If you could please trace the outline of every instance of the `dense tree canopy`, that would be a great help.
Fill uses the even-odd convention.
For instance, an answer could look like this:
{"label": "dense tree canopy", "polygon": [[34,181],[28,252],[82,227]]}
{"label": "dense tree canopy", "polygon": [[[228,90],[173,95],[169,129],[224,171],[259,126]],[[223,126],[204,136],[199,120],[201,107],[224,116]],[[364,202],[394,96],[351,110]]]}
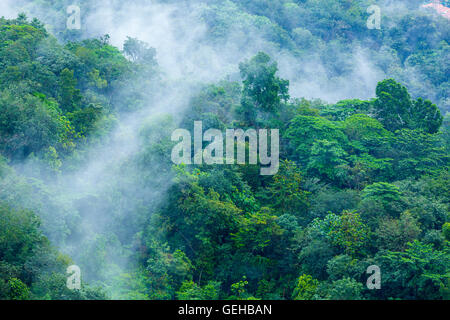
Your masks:
{"label": "dense tree canopy", "polygon": [[[202,20],[209,29],[206,41],[219,42],[227,38],[229,30],[259,30],[265,40],[301,59],[318,58],[332,81],[350,74],[346,50],[356,43],[369,47],[376,64],[394,77],[383,80],[373,89],[373,99],[346,99],[335,103],[291,97],[289,81],[279,74],[279,58],[261,51],[235,65],[235,74],[215,83],[204,84],[188,79],[169,79],[159,68],[157,50],[139,39],[127,37],[122,51],[111,44],[109,36],[85,38],[83,31],[69,31],[56,24],[52,36],[40,21],[21,14],[17,19],[0,19],[0,299],[389,299],[448,299],[450,258],[449,125],[448,85],[448,22],[427,12],[408,11],[408,16],[386,15],[390,27],[380,31],[366,29],[368,1],[295,0],[211,1],[203,6]],[[190,130],[196,120],[208,128],[280,129],[280,168],[274,176],[260,176],[261,164],[235,165],[173,165],[170,158],[172,148],[171,133],[180,126]],[[84,272],[81,291],[66,288],[66,267],[75,264]],[[382,271],[381,290],[367,289],[367,266],[378,265]],[[166,106],[176,102],[183,90],[190,91],[184,108],[171,113]],[[53,6],[57,16],[67,0]],[[48,2],[30,1],[35,6],[48,6]]]}

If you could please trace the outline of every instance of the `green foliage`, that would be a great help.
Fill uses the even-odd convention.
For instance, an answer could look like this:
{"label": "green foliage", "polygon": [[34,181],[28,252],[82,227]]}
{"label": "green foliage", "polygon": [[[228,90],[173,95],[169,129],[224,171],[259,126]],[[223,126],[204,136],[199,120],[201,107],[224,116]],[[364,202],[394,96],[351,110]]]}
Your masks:
{"label": "green foliage", "polygon": [[339,216],[331,213],[322,220],[316,219],[311,226],[313,230],[316,230],[326,237],[333,245],[344,249],[344,252],[352,256],[364,254],[365,247],[370,238],[369,228],[364,223],[358,213],[345,211]]}
{"label": "green foliage", "polygon": [[45,245],[46,240],[42,235],[39,229],[40,222],[38,217],[29,211],[15,211],[2,204],[0,207],[0,259],[14,265],[15,264],[24,264],[32,253],[35,246]]}
{"label": "green foliage", "polygon": [[392,184],[387,183],[383,182],[379,182],[368,186],[362,191],[362,197],[361,206],[368,215],[371,211],[375,206],[377,211],[376,215],[381,216],[398,216],[402,210],[403,204],[400,191],[398,187]]}
{"label": "green foliage", "polygon": [[282,229],[276,224],[277,217],[273,216],[268,208],[262,208],[259,212],[240,218],[238,232],[231,234],[237,248],[244,248],[254,254],[261,254],[265,248],[269,245],[271,241],[275,241],[282,233]]}
{"label": "green foliage", "polygon": [[[372,103],[369,101],[365,101],[354,99],[356,100],[346,100],[340,101],[334,105],[326,106],[320,110],[320,115],[335,121],[343,121],[351,116],[359,114],[367,114],[371,111],[372,107]],[[358,116],[355,120],[356,120],[362,116]]]}
{"label": "green foliage", "polygon": [[304,216],[309,205],[308,198],[309,193],[303,190],[303,180],[302,173],[296,164],[290,161],[281,161],[279,172],[273,177],[273,181],[267,188],[267,193],[264,194],[264,199],[270,206],[278,211],[285,213],[290,213],[299,216]]}
{"label": "green foliage", "polygon": [[375,119],[369,116],[361,114],[356,114],[345,119],[343,126],[343,130],[351,142],[352,147],[354,148],[356,152],[365,152],[375,154],[386,144],[391,136],[388,131],[384,129],[381,123]]}
{"label": "green foliage", "polygon": [[13,278],[8,281],[9,289],[9,297],[13,300],[26,300],[29,298],[30,294],[29,288],[19,279],[15,278]]}
{"label": "green foliage", "polygon": [[360,276],[366,272],[367,265],[364,261],[353,258],[348,255],[344,254],[342,255],[338,255],[329,261],[327,265],[327,272],[329,276],[329,280],[334,281],[346,278],[359,279],[364,278]]}
{"label": "green foliage", "polygon": [[381,220],[378,228],[376,234],[378,238],[379,244],[379,248],[383,248],[388,249],[394,251],[402,251],[406,249],[406,244],[418,238],[420,234],[421,230],[416,219],[412,216],[410,212],[407,211],[401,214],[400,219],[393,219],[388,217]]}
{"label": "green foliage", "polygon": [[30,211],[24,210],[14,210],[0,202],[0,299],[15,300],[40,299],[71,300],[107,299],[106,294],[100,289],[83,286],[82,290],[76,291],[69,290],[66,285],[67,277],[65,273],[70,260],[60,254],[50,246],[48,239],[44,237],[40,229],[40,219]]}
{"label": "green foliage", "polygon": [[376,90],[377,99],[375,102],[375,107],[377,119],[382,122],[385,128],[393,132],[400,129],[407,127],[409,120],[409,111],[412,107],[412,104],[410,96],[406,88],[392,79],[388,79],[378,83]]}
{"label": "green foliage", "polygon": [[80,90],[76,89],[77,81],[74,77],[74,71],[66,68],[61,72],[61,88],[60,101],[62,110],[66,112],[72,112],[76,110],[80,107],[81,100],[82,98],[80,94]]}
{"label": "green foliage", "polygon": [[448,222],[447,222],[443,225],[442,230],[447,241],[450,241],[450,223]]}
{"label": "green foliage", "polygon": [[246,285],[247,287],[248,283],[246,276],[244,276],[241,281],[232,284],[231,286],[231,290],[239,300],[245,300],[249,298],[248,294],[246,290]]}
{"label": "green foliage", "polygon": [[155,49],[149,47],[146,43],[134,38],[127,37],[127,39],[124,43],[124,51],[125,55],[129,57],[133,61],[146,65],[147,64],[154,64],[154,61],[156,53]]}
{"label": "green foliage", "polygon": [[296,287],[294,289],[292,298],[295,300],[312,300],[314,299],[318,289],[319,284],[318,280],[314,279],[309,275],[304,274],[299,277],[297,281]]}
{"label": "green foliage", "polygon": [[347,278],[342,278],[344,279],[334,281],[331,285],[327,298],[331,300],[362,300],[363,284],[353,279]]}
{"label": "green foliage", "polygon": [[58,111],[36,97],[26,93],[23,97],[18,97],[9,90],[0,92],[0,107],[2,111],[0,114],[0,150],[2,154],[10,158],[22,160],[32,154],[52,146],[58,146],[62,141],[65,131],[64,120],[61,116]]}
{"label": "green foliage", "polygon": [[250,125],[254,124],[258,111],[275,112],[279,109],[281,101],[287,101],[289,98],[288,89],[289,91],[289,81],[281,79],[275,75],[278,70],[277,63],[272,61],[267,54],[260,52],[249,61],[241,63],[239,67],[243,81],[242,111],[244,118]]}
{"label": "green foliage", "polygon": [[376,116],[383,124],[385,128],[393,132],[404,128],[419,129],[431,134],[436,133],[442,124],[443,118],[437,106],[432,104],[429,100],[424,100],[420,98],[416,101],[412,101],[410,96],[406,88],[392,79],[387,79],[378,84],[376,90],[377,99],[375,101],[375,110]]}
{"label": "green foliage", "polygon": [[[308,116],[296,116],[291,122],[285,136],[290,142],[290,146],[292,149],[292,155],[294,159],[300,161],[300,164],[307,165],[313,146],[319,141],[323,141],[321,144],[337,142],[338,146],[344,145],[347,143],[347,139],[340,129],[341,125],[320,117]],[[319,148],[318,144],[315,148]],[[339,150],[340,153],[343,152]]]}
{"label": "green foliage", "polygon": [[397,132],[393,142],[392,143],[393,151],[391,156],[394,160],[393,166],[397,172],[399,172],[397,179],[406,178],[412,176],[419,176],[424,174],[435,175],[439,173],[444,166],[448,165],[449,155],[447,151],[440,145],[438,136],[425,133],[416,130],[404,129]]}
{"label": "green foliage", "polygon": [[219,297],[220,283],[216,282],[210,282],[203,287],[199,287],[197,284],[192,281],[186,281],[188,282],[183,282],[179,290],[176,294],[177,295],[177,299],[182,300],[217,300]]}
{"label": "green foliage", "polygon": [[318,140],[312,145],[309,161],[307,165],[307,172],[313,176],[317,176],[329,181],[338,181],[343,178],[344,173],[341,167],[347,163],[344,159],[347,154],[341,147],[337,141]]}
{"label": "green foliage", "polygon": [[394,252],[390,251],[378,254],[378,259],[383,272],[382,284],[384,296],[396,296],[403,299],[439,299],[441,292],[448,284],[448,276],[449,260],[448,247],[443,251],[434,250],[431,244],[429,245],[424,244],[416,240],[408,244],[408,248],[403,252]]}

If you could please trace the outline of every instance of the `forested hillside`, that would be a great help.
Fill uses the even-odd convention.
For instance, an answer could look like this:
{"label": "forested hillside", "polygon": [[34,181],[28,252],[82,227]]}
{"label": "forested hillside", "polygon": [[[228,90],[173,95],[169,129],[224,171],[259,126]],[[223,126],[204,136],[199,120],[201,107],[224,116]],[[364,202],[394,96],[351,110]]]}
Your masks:
{"label": "forested hillside", "polygon": [[[449,20],[432,10],[421,8],[423,1],[381,1],[382,29],[367,29],[368,8],[375,1],[317,0],[186,1],[176,0],[154,2],[138,1],[79,1],[83,16],[81,30],[67,30],[66,23],[68,1],[18,1],[7,8],[22,13],[13,18],[0,18],[0,299],[300,299],[449,299],[450,242],[450,179]],[[260,176],[260,165],[173,165],[171,133],[179,127],[192,131],[194,121],[203,121],[203,128],[280,129],[280,168],[274,176]],[[66,268],[78,264],[82,273],[82,290],[68,290]],[[368,266],[378,265],[382,274],[380,290],[366,288]],[[154,28],[144,28],[146,19]]]}

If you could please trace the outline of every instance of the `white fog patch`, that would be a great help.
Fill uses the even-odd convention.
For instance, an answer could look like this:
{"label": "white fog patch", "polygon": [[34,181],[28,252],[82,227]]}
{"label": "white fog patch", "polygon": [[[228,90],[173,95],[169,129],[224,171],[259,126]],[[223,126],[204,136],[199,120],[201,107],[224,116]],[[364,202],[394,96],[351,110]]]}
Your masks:
{"label": "white fog patch", "polygon": [[375,88],[378,82],[386,78],[386,74],[379,68],[373,64],[364,49],[355,46],[351,55],[351,59],[348,59],[344,62],[349,65],[351,72],[344,76],[331,78],[327,76],[326,68],[318,57],[314,55],[300,59],[293,58],[292,56],[282,54],[278,59],[281,77],[291,80],[290,91],[291,97],[303,97],[309,99],[314,99],[318,98],[330,103],[334,103],[346,99],[369,99],[374,96]]}
{"label": "white fog patch", "polygon": [[8,19],[16,18],[18,13],[20,12],[18,9],[17,5],[17,1],[11,0],[4,0],[0,1],[0,17],[4,17]]}

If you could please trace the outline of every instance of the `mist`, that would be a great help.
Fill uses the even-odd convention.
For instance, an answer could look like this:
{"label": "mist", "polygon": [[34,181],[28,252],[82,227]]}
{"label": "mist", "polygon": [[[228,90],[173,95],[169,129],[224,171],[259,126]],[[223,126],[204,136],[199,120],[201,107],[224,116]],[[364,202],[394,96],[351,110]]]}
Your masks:
{"label": "mist", "polygon": [[[214,82],[228,76],[232,79],[239,79],[238,64],[261,51],[268,52],[279,64],[280,76],[291,81],[291,95],[295,97],[304,97],[310,99],[321,99],[330,103],[334,103],[342,99],[356,98],[365,99],[373,96],[376,83],[388,76],[383,70],[374,64],[366,53],[363,44],[352,44],[347,52],[334,52],[346,70],[346,74],[341,79],[330,78],[319,56],[313,51],[295,56],[267,39],[264,28],[246,24],[227,25],[228,29],[223,34],[220,42],[210,40],[211,32],[205,20],[205,16],[217,8],[208,6],[208,1],[195,1],[171,3],[170,1],[134,1],[130,3],[126,1],[101,0],[92,3],[93,13],[85,14],[81,13],[83,38],[96,37],[109,34],[113,45],[121,48],[128,36],[144,41],[157,50],[157,59],[162,71],[168,79],[191,79],[189,81]],[[48,19],[59,13],[52,13],[50,8],[23,5],[20,9],[10,3],[7,12],[18,12],[22,10],[40,18],[46,23],[51,23]],[[226,1],[220,9],[231,16],[237,14],[238,6],[230,1]],[[398,13],[403,6],[396,4],[381,8],[386,11]],[[256,16],[247,16],[248,21],[255,21]],[[320,42],[313,46],[324,46]]]}

